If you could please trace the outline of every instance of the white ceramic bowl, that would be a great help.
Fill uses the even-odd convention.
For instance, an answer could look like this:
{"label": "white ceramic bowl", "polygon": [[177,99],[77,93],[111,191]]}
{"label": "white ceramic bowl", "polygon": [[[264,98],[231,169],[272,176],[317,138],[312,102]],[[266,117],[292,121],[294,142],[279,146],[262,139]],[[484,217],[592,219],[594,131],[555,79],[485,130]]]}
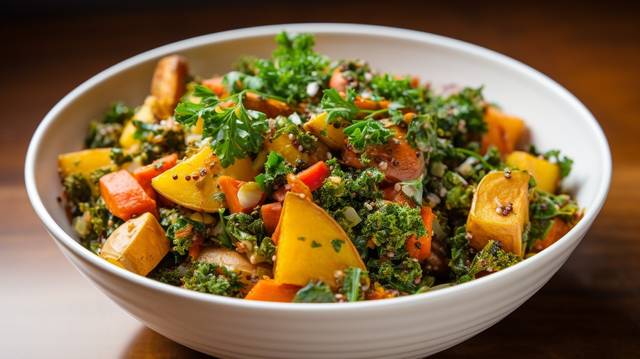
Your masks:
{"label": "white ceramic bowl", "polygon": [[[385,357],[420,357],[443,350],[468,338],[499,321],[519,306],[544,285],[566,260],[588,230],[602,206],[609,188],[611,169],[610,153],[605,136],[590,112],[569,92],[542,74],[510,58],[470,44],[426,33],[384,27],[341,24],[296,24],[260,27],[230,31],[193,38],[149,51],[111,67],[82,84],[61,100],[46,116],[35,132],[28,151],[25,168],[26,186],[33,207],[62,251],[76,267],[118,304],[153,330],[193,349],[223,357],[278,357],[301,358],[339,357],[362,358]],[[574,170],[566,182],[586,211],[583,220],[563,238],[541,253],[501,272],[461,285],[429,293],[388,300],[341,304],[289,304],[247,301],[198,293],[167,285],[131,273],[110,264],[94,255],[79,244],[56,197],[62,191],[57,176],[56,154],[79,149],[89,120],[99,116],[112,101],[123,100],[130,104],[140,104],[148,91],[151,75],[157,58],[172,53],[181,53],[189,58],[192,72],[205,76],[223,72],[241,55],[267,56],[274,47],[273,36],[284,29],[293,32],[310,32],[317,35],[317,50],[334,58],[360,58],[368,60],[374,68],[402,74],[416,74],[437,84],[454,83],[475,86],[484,84],[486,97],[501,104],[506,111],[523,117],[532,131],[534,143],[541,149],[559,148],[575,160]]]}

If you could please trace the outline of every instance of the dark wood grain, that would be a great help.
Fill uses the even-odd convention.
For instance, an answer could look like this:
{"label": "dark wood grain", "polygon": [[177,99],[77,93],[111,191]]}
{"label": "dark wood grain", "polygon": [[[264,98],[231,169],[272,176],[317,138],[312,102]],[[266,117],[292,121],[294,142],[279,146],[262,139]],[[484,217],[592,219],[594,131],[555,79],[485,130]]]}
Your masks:
{"label": "dark wood grain", "polygon": [[614,162],[614,175],[610,195],[599,218],[569,261],[539,293],[503,321],[470,340],[437,355],[444,358],[465,356],[520,357],[638,357],[640,353],[640,180],[640,90],[640,13],[636,7],[609,2],[541,5],[538,1],[531,5],[469,3],[400,5],[396,2],[361,4],[305,1],[266,6],[267,2],[226,3],[222,8],[191,2],[178,6],[144,4],[122,10],[105,4],[92,9],[47,7],[13,8],[0,24],[3,54],[0,60],[0,105],[2,109],[0,192],[0,282],[3,288],[0,297],[0,348],[12,357],[63,357],[190,358],[202,355],[172,342],[141,326],[98,292],[74,271],[48,238],[28,204],[23,188],[22,167],[28,139],[42,117],[62,96],[95,73],[141,51],[184,38],[222,30],[262,24],[317,21],[374,23],[422,30],[465,40],[506,54],[539,69],[569,89],[589,107],[604,128],[611,145]]}

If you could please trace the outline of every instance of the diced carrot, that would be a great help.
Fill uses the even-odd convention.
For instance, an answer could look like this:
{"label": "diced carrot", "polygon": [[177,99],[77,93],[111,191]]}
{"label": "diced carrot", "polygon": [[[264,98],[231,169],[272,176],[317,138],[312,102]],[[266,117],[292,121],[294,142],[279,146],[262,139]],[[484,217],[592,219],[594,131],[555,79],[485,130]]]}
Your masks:
{"label": "diced carrot", "polygon": [[340,93],[345,93],[347,89],[348,82],[344,76],[343,76],[340,68],[339,67],[334,70],[330,79],[329,86],[329,87],[334,89],[338,91]]}
{"label": "diced carrot", "polygon": [[282,210],[282,203],[277,202],[266,204],[261,206],[261,216],[266,229],[269,234],[274,233],[275,230],[279,221]]}
{"label": "diced carrot", "polygon": [[556,217],[550,227],[545,234],[544,238],[535,242],[532,247],[532,252],[539,252],[548,247],[554,243],[566,234],[572,227],[564,221]]}
{"label": "diced carrot", "polygon": [[151,180],[158,175],[171,168],[176,164],[178,158],[177,154],[172,154],[161,158],[153,162],[152,164],[138,168],[139,169],[134,170],[133,174],[136,179],[145,190],[149,196],[155,199],[156,195],[155,191],[151,185]]}
{"label": "diced carrot", "polygon": [[356,107],[362,110],[378,110],[387,108],[389,105],[389,101],[386,100],[376,101],[369,99],[363,98],[359,96],[357,96],[354,101],[354,103]]}
{"label": "diced carrot", "polygon": [[310,189],[299,177],[291,173],[287,175],[287,182],[291,192],[299,193],[305,196],[305,198],[312,201],[313,197]]}
{"label": "diced carrot", "polygon": [[292,112],[291,108],[285,102],[271,98],[267,98],[252,92],[247,92],[244,97],[243,103],[246,108],[262,112],[269,118],[274,118],[280,115],[284,115],[285,116],[291,114]]}
{"label": "diced carrot", "polygon": [[297,174],[298,179],[299,179],[307,185],[310,191],[314,191],[322,186],[324,180],[328,177],[330,173],[330,169],[328,165],[323,161],[319,161],[313,165]]}
{"label": "diced carrot", "polygon": [[414,258],[420,261],[427,259],[431,253],[432,227],[434,216],[430,207],[424,206],[421,209],[421,215],[426,232],[425,235],[418,238],[414,235],[410,236],[405,243],[405,247],[410,257]]}
{"label": "diced carrot", "polygon": [[295,285],[285,284],[280,284],[272,279],[262,279],[257,282],[245,297],[245,299],[275,302],[292,302],[296,294],[301,287]]}
{"label": "diced carrot", "polygon": [[227,205],[227,208],[233,213],[243,212],[243,208],[240,203],[238,197],[238,193],[240,186],[246,182],[238,180],[234,178],[229,176],[220,176],[218,179],[218,184],[225,196],[225,200]]}
{"label": "diced carrot", "polygon": [[191,245],[188,253],[191,259],[194,261],[197,259],[201,251],[203,242],[203,238],[199,236],[196,236]]}
{"label": "diced carrot", "polygon": [[226,97],[227,93],[226,87],[225,86],[223,82],[223,77],[221,76],[216,76],[218,77],[213,77],[209,79],[206,79],[202,81],[202,85],[210,89],[215,94],[219,97],[222,98]]}
{"label": "diced carrot", "polygon": [[116,172],[110,173],[100,178],[100,191],[108,210],[117,217],[126,220],[149,211],[157,216],[156,201],[148,195],[132,174],[125,170],[121,170]]}
{"label": "diced carrot", "polygon": [[401,204],[407,205],[411,207],[415,207],[415,204],[413,200],[407,196],[404,192],[395,190],[394,186],[390,186],[383,189],[383,199]]}

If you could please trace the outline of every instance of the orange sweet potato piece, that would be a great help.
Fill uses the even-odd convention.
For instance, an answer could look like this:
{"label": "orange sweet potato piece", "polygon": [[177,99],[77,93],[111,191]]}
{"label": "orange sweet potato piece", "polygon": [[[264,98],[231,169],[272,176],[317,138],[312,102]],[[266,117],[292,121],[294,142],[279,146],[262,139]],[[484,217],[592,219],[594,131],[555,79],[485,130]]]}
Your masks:
{"label": "orange sweet potato piece", "polygon": [[245,297],[248,300],[255,300],[277,302],[292,302],[296,294],[301,287],[300,286],[285,284],[280,284],[272,279],[262,279],[256,283]]}
{"label": "orange sweet potato piece", "polygon": [[146,212],[157,213],[155,200],[149,196],[141,185],[140,185],[132,174],[125,170],[121,170],[116,172],[110,173],[100,178],[100,191],[108,210],[117,217],[125,221],[135,216],[140,215]]}
{"label": "orange sweet potato piece", "polygon": [[151,184],[152,179],[158,175],[171,168],[176,164],[178,158],[177,154],[172,154],[161,158],[146,166],[141,167],[135,170],[134,170],[133,174],[136,179],[145,190],[149,196],[155,199],[156,198],[156,194]]}
{"label": "orange sweet potato piece", "polygon": [[484,117],[488,128],[482,139],[482,151],[484,154],[491,145],[495,146],[500,152],[504,156],[514,151],[521,138],[526,130],[525,125],[523,120],[514,116],[508,115],[493,107],[488,107]]}
{"label": "orange sweet potato piece", "polygon": [[425,235],[418,238],[414,235],[410,236],[405,243],[405,247],[410,257],[414,258],[420,261],[428,259],[431,255],[432,227],[434,215],[430,207],[425,206],[421,208],[421,215],[426,232]]}

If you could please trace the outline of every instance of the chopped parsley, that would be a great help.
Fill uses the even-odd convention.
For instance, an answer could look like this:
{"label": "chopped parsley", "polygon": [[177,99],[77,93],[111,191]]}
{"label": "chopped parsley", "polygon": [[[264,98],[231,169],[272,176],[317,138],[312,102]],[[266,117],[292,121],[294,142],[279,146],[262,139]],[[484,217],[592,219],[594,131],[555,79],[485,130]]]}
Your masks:
{"label": "chopped parsley", "polygon": [[304,287],[299,290],[294,297],[293,302],[300,303],[331,303],[336,301],[335,296],[331,289],[328,285],[323,282],[318,281],[318,282],[311,281]]}
{"label": "chopped parsley", "polygon": [[385,127],[379,122],[373,119],[368,119],[356,122],[343,129],[348,139],[349,144],[357,151],[359,152],[363,151],[366,147],[376,145],[381,145],[386,143],[393,136],[392,131]]}
{"label": "chopped parsley", "polygon": [[345,241],[341,239],[335,239],[331,241],[331,243],[332,247],[336,253],[339,253],[341,251],[342,247],[345,243]]}

